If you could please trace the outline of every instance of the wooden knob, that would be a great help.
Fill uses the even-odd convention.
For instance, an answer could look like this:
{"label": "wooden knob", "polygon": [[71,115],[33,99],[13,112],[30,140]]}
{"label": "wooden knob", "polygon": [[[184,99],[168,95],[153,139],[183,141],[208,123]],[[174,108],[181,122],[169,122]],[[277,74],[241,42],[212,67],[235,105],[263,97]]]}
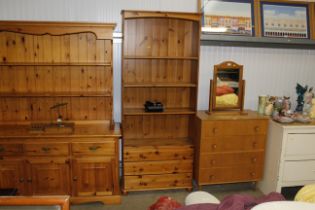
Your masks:
{"label": "wooden knob", "polygon": [[213,150],[217,149],[217,145],[215,144],[213,144],[212,147],[212,149],[215,149]]}
{"label": "wooden knob", "polygon": [[260,131],[260,127],[259,126],[255,126],[254,128],[255,132],[259,132]]}
{"label": "wooden knob", "polygon": [[216,164],[216,160],[211,160],[211,165],[215,165]]}
{"label": "wooden knob", "polygon": [[19,181],[21,183],[22,183],[26,180],[24,178],[20,178]]}
{"label": "wooden knob", "polygon": [[251,159],[252,161],[252,163],[256,163],[257,162],[257,158],[255,157]]}
{"label": "wooden knob", "polygon": [[27,180],[28,183],[32,183],[32,179],[30,178],[28,179]]}
{"label": "wooden knob", "polygon": [[76,177],[75,175],[73,178],[73,181],[77,181],[78,179],[77,175]]}
{"label": "wooden knob", "polygon": [[214,179],[214,175],[210,175],[209,178],[210,180]]}
{"label": "wooden knob", "polygon": [[102,147],[100,146],[90,146],[89,149],[91,151],[95,151],[99,149],[100,148]]}
{"label": "wooden knob", "polygon": [[42,147],[41,149],[43,150],[41,151],[48,152],[52,149],[48,147]]}
{"label": "wooden knob", "polygon": [[4,147],[0,147],[0,152],[4,152],[5,150],[5,148]]}
{"label": "wooden knob", "polygon": [[257,142],[253,142],[252,145],[253,148],[256,148],[257,146]]}
{"label": "wooden knob", "polygon": [[213,134],[217,133],[218,129],[217,128],[213,128],[213,130],[212,128]]}
{"label": "wooden knob", "polygon": [[257,174],[254,172],[252,172],[250,173],[251,177],[253,177]]}

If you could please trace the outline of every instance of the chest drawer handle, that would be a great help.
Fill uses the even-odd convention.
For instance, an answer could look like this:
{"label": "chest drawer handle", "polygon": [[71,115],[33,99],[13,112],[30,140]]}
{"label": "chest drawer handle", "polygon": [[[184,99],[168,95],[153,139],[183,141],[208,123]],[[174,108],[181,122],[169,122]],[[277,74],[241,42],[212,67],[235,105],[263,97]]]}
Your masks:
{"label": "chest drawer handle", "polygon": [[76,177],[75,175],[73,178],[73,181],[77,181],[78,179],[77,175]]}
{"label": "chest drawer handle", "polygon": [[214,179],[214,175],[210,175],[209,178],[209,180],[213,180]]}
{"label": "chest drawer handle", "polygon": [[91,151],[95,151],[101,148],[101,146],[90,146],[89,149]]}
{"label": "chest drawer handle", "polygon": [[216,160],[211,160],[211,165],[215,165],[216,164]]}
{"label": "chest drawer handle", "polygon": [[257,146],[257,142],[253,142],[252,145],[253,148],[256,148]]}
{"label": "chest drawer handle", "polygon": [[259,132],[260,131],[260,127],[259,126],[255,126],[254,130],[256,131],[254,132]]}
{"label": "chest drawer handle", "polygon": [[48,152],[52,149],[48,147],[42,147],[41,149],[43,150],[41,151]]}
{"label": "chest drawer handle", "polygon": [[256,163],[257,162],[257,158],[252,158],[251,161],[252,159],[252,163]]}
{"label": "chest drawer handle", "polygon": [[5,152],[5,148],[1,146],[0,147],[0,152]]}
{"label": "chest drawer handle", "polygon": [[218,128],[213,128],[212,130],[213,134],[216,134],[218,130]]}
{"label": "chest drawer handle", "polygon": [[19,181],[21,183],[23,183],[25,179],[24,178],[20,178]]}
{"label": "chest drawer handle", "polygon": [[254,172],[252,172],[250,173],[251,177],[253,177],[257,174]]}
{"label": "chest drawer handle", "polygon": [[215,144],[213,144],[212,147],[213,150],[217,149],[217,145]]}

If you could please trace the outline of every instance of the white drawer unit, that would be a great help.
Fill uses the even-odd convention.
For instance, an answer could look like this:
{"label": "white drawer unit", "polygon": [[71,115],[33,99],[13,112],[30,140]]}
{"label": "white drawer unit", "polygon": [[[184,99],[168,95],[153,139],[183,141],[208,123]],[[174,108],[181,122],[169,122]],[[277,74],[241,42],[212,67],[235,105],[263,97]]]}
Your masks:
{"label": "white drawer unit", "polygon": [[281,124],[271,121],[269,125],[269,130],[266,148],[265,164],[264,175],[262,181],[258,182],[258,186],[261,191],[266,194],[274,191],[281,192],[281,187],[300,186],[312,183],[315,183],[315,122],[308,124],[291,124],[287,125]]}

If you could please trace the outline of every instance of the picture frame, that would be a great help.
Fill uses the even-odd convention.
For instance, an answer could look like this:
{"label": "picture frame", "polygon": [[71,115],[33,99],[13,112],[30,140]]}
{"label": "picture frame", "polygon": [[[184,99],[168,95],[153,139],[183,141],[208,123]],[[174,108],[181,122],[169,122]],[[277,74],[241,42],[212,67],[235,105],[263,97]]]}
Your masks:
{"label": "picture frame", "polygon": [[310,38],[309,15],[309,4],[298,3],[278,2],[274,2],[262,1],[260,6],[261,10],[261,22],[262,36],[265,37],[287,38],[308,39]]}
{"label": "picture frame", "polygon": [[252,0],[199,0],[199,7],[202,14],[202,33],[219,34],[232,35],[255,36],[254,27],[254,4]]}

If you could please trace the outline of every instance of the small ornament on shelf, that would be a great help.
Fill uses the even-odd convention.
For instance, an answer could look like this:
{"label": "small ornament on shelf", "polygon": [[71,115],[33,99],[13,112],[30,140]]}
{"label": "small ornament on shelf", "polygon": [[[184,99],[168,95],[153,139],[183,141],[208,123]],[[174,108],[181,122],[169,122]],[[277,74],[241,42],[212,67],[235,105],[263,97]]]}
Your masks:
{"label": "small ornament on shelf", "polygon": [[307,85],[304,87],[298,83],[297,82],[296,90],[297,96],[298,94],[297,101],[297,106],[295,110],[295,112],[303,113],[301,112],[303,112],[304,102],[304,95],[307,91],[308,87]]}

